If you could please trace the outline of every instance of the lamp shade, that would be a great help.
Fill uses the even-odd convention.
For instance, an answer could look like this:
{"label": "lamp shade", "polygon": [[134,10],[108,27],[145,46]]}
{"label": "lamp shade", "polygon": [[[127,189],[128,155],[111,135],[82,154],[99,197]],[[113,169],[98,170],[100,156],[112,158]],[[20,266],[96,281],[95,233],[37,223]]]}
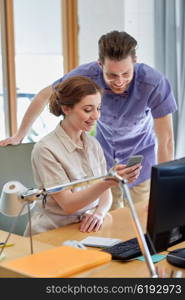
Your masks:
{"label": "lamp shade", "polygon": [[[25,204],[24,199],[21,199],[21,194],[27,190],[27,189],[24,185],[17,181],[8,181],[3,187],[0,200],[0,212],[5,215],[10,216],[17,216],[19,213],[23,205]],[[22,212],[21,215],[26,214],[28,211],[27,207],[25,207]],[[34,206],[34,202],[30,205],[30,209]]]}

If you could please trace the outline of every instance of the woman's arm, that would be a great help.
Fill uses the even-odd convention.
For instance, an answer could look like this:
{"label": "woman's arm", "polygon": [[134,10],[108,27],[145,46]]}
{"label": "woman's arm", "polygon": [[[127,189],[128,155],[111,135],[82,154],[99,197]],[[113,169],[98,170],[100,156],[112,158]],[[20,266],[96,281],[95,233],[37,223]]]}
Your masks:
{"label": "woman's arm", "polygon": [[48,86],[40,91],[34,98],[28,108],[24,116],[21,124],[18,130],[13,136],[8,138],[1,141],[0,142],[0,146],[6,146],[10,144],[15,145],[21,143],[21,142],[34,122],[41,113],[49,101],[52,91],[52,86]]}
{"label": "woman's arm", "polygon": [[[65,190],[52,195],[53,198],[57,201],[58,205],[62,207],[64,211],[70,214],[72,214],[95,201],[98,198],[109,188],[118,184],[115,180],[112,180],[108,179],[110,180],[101,181],[95,184],[93,184],[86,189],[84,190],[73,192],[70,190]],[[130,182],[134,181],[138,176],[140,172],[141,165],[139,164],[128,168],[127,169],[125,165],[118,165],[115,169],[121,177],[126,178]]]}
{"label": "woman's arm", "polygon": [[95,201],[109,188],[118,184],[115,180],[108,180],[104,181],[101,181],[95,184],[93,184],[84,190],[72,192],[71,190],[65,190],[52,195],[52,196],[58,204],[67,213],[72,214],[90,204]]}
{"label": "woman's arm", "polygon": [[[112,202],[112,195],[110,191],[111,190],[106,190],[101,196],[99,201],[99,205],[93,213],[88,213],[88,212],[84,214],[80,227],[80,231],[85,232],[93,232],[91,231],[97,232],[101,227],[103,223],[104,218],[109,210],[111,206]],[[138,177],[140,172],[141,166],[140,164],[139,164],[129,168],[125,168],[127,167],[123,165],[116,165],[115,169],[121,177],[127,179],[130,183],[134,181]]]}

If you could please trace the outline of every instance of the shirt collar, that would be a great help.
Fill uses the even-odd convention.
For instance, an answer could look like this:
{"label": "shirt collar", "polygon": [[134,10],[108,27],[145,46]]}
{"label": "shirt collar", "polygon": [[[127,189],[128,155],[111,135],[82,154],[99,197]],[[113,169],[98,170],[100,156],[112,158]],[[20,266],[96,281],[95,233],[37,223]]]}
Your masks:
{"label": "shirt collar", "polygon": [[[62,120],[57,126],[54,131],[55,131],[55,133],[59,139],[60,141],[69,152],[72,152],[76,150],[77,149],[82,149],[81,147],[74,143],[74,141],[69,137],[65,131],[61,126]],[[82,137],[84,145],[85,150],[86,149],[87,141],[87,134],[84,132],[82,132]]]}

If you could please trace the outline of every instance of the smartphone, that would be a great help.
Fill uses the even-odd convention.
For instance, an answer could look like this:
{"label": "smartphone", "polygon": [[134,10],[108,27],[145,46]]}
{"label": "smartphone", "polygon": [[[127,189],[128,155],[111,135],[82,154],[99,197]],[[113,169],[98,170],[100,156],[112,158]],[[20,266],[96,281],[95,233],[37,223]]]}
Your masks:
{"label": "smartphone", "polygon": [[134,166],[135,165],[141,163],[143,159],[143,155],[137,155],[129,157],[128,161],[126,165],[128,167]]}

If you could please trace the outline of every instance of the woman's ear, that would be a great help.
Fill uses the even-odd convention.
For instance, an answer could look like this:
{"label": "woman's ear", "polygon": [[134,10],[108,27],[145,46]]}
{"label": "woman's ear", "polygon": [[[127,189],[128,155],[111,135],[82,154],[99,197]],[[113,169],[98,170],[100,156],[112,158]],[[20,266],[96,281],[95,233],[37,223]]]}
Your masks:
{"label": "woman's ear", "polygon": [[61,105],[62,110],[65,115],[67,116],[69,113],[71,109],[69,106],[65,105]]}

